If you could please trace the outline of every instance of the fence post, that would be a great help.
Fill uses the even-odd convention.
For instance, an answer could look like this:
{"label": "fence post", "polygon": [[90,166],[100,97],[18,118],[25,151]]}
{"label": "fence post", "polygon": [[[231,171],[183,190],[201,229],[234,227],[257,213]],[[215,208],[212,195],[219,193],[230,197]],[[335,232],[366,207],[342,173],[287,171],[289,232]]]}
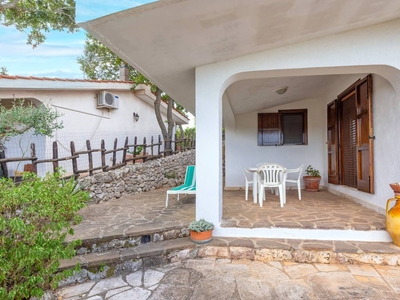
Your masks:
{"label": "fence post", "polygon": [[[54,141],[53,144],[53,159],[58,159],[58,145],[56,141]],[[53,166],[53,172],[55,173],[57,170],[59,166],[59,165],[58,161],[54,161],[52,162]]]}
{"label": "fence post", "polygon": [[157,155],[160,155],[161,150],[160,146],[161,148],[161,137],[159,134],[158,139],[158,151]]}
{"label": "fence post", "polygon": [[90,140],[86,140],[86,144],[88,152],[89,168],[89,175],[92,176],[93,174],[93,165],[92,152],[90,152],[91,149]]}
{"label": "fence post", "polygon": [[36,153],[35,144],[33,143],[32,142],[30,146],[31,150],[31,157],[34,158],[36,158],[31,160],[33,168],[32,172],[33,171],[36,175],[37,173],[37,168],[36,159],[37,161]]}
{"label": "fence post", "polygon": [[143,140],[143,157],[144,155],[143,160],[143,162],[145,162],[147,157],[146,142],[146,137],[144,137]]}
{"label": "fence post", "polygon": [[116,151],[115,151],[117,148],[118,139],[116,138],[115,137],[114,144],[114,145],[113,160],[112,158],[113,165],[111,166],[115,166],[116,164]]}
{"label": "fence post", "polygon": [[101,158],[102,168],[103,172],[106,172],[107,165],[106,167],[105,153],[106,149],[105,148],[105,143],[103,138],[101,141]]}
{"label": "fence post", "polygon": [[153,154],[153,150],[154,144],[153,146],[154,142],[154,138],[155,137],[151,136],[151,156],[153,156],[154,152]]}
{"label": "fence post", "polygon": [[[72,162],[73,174],[75,177],[79,177],[78,170],[77,162],[77,158],[72,158]],[[75,152],[76,154],[75,146],[73,141],[70,142],[71,156],[75,156],[76,155]]]}
{"label": "fence post", "polygon": [[[133,153],[134,151],[133,155],[134,159],[136,156],[136,151],[137,145],[136,147],[137,143],[137,138],[135,135],[134,140],[134,146]],[[132,163],[135,164],[136,162],[135,158]]]}
{"label": "fence post", "polygon": [[122,163],[125,163],[126,165],[126,155],[128,147],[127,144],[128,146],[128,137],[126,137],[124,147],[125,149],[123,151],[123,156]]}
{"label": "fence post", "polygon": [[[7,163],[0,163],[0,176],[1,174],[0,178],[3,177],[8,178],[8,174]],[[5,151],[4,149],[0,147],[0,159],[4,159],[6,158],[5,155]]]}

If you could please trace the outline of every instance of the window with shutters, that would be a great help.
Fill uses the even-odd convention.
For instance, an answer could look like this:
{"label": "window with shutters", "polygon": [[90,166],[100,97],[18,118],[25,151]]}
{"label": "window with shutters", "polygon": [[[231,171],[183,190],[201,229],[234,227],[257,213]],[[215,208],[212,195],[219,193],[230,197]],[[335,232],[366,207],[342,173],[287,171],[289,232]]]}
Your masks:
{"label": "window with shutters", "polygon": [[307,132],[307,109],[298,109],[294,110],[279,110],[278,113],[258,113],[258,145],[261,146],[290,145],[307,145],[308,141]]}

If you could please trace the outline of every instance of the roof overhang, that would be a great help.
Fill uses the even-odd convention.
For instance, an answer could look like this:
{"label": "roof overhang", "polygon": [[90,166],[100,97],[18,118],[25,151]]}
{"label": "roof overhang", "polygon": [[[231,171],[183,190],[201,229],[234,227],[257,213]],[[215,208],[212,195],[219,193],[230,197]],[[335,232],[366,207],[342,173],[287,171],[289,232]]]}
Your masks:
{"label": "roof overhang", "polygon": [[78,24],[82,27],[187,109],[194,114],[195,106],[195,68],[200,66],[231,59],[295,43],[389,21],[400,17],[400,0],[332,0],[328,1],[316,0],[250,0],[244,1],[222,0],[163,0],[157,2],[130,9],[87,22]]}
{"label": "roof overhang", "polygon": [[[93,91],[95,92],[105,90],[114,92],[123,91],[133,92],[135,96],[153,107],[155,99],[155,95],[151,93],[150,88],[144,85],[140,85],[133,91],[131,90],[133,82],[110,81],[70,79],[52,78],[29,77],[17,76],[8,76],[0,75],[0,91],[24,90],[35,91],[52,91],[56,90],[83,91]],[[174,122],[179,125],[184,125],[189,123],[189,118],[185,116],[178,111],[173,109],[172,113]],[[162,114],[167,115],[167,104],[162,101],[160,110]]]}

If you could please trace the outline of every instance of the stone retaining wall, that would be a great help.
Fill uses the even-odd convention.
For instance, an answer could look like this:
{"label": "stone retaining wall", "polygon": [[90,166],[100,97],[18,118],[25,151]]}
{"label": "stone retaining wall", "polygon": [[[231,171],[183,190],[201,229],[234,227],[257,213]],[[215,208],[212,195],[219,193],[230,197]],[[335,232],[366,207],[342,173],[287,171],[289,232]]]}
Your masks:
{"label": "stone retaining wall", "polygon": [[97,174],[79,179],[80,185],[85,187],[85,190],[89,191],[91,199],[93,203],[98,203],[112,199],[152,190],[163,187],[172,187],[183,183],[187,165],[195,165],[195,150],[191,150],[143,163],[129,164],[121,168]]}

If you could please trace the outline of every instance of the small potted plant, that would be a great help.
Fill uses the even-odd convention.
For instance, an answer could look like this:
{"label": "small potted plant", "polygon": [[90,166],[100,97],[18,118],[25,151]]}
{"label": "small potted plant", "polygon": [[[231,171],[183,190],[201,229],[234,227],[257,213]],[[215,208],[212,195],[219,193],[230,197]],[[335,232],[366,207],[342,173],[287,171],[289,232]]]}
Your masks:
{"label": "small potted plant", "polygon": [[321,178],[319,171],[320,170],[314,169],[310,164],[305,171],[307,175],[308,176],[303,176],[303,179],[305,183],[305,190],[308,191],[318,191]]}
{"label": "small potted plant", "polygon": [[197,221],[193,221],[190,223],[188,228],[190,232],[190,237],[193,242],[198,243],[206,243],[212,240],[212,232],[214,228],[214,224],[205,220],[206,219],[201,219]]}

